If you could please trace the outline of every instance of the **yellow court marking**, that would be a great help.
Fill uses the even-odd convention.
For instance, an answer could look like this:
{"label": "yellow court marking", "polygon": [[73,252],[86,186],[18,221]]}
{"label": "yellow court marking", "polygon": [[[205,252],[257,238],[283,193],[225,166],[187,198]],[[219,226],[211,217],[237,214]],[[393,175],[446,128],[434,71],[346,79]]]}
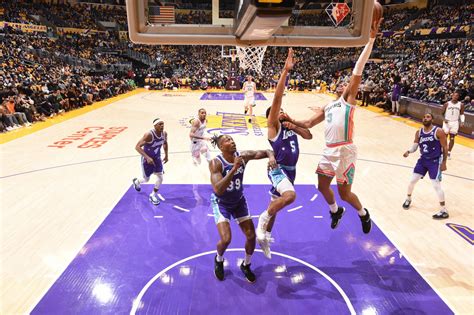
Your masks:
{"label": "yellow court marking", "polygon": [[23,127],[20,129],[14,130],[0,135],[0,145],[28,135],[38,131],[71,119],[87,113],[100,108],[104,107],[110,104],[136,94],[146,91],[146,90],[142,88],[138,88],[133,91],[104,100],[78,109],[73,110],[62,115],[55,116],[54,118],[49,118],[43,122],[37,122],[30,127]]}

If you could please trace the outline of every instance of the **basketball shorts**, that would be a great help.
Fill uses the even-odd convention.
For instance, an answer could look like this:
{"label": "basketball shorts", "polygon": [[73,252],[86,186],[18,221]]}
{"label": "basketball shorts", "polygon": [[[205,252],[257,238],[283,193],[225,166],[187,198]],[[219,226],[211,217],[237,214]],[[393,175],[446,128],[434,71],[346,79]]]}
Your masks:
{"label": "basketball shorts", "polygon": [[193,157],[199,157],[202,152],[205,152],[209,150],[206,141],[200,140],[193,140],[190,145],[190,149]]}
{"label": "basketball shorts", "polygon": [[154,164],[151,164],[147,163],[146,159],[142,157],[141,159],[142,165],[142,172],[144,177],[149,177],[154,173],[163,173],[163,166],[161,158],[157,159],[154,159]]}
{"label": "basketball shorts", "polygon": [[357,158],[357,147],[353,144],[347,144],[335,147],[326,147],[323,152],[323,155],[318,165],[316,172],[318,174],[330,177],[336,177],[337,184],[341,185],[346,184],[352,184],[354,179],[355,171],[355,166]]}
{"label": "basketball shorts", "polygon": [[232,203],[225,203],[219,200],[219,198],[215,194],[211,194],[211,204],[213,211],[215,223],[218,224],[222,222],[230,222],[231,218],[233,218],[239,224],[244,221],[251,219],[251,217],[248,208],[247,202],[244,196],[236,202]]}
{"label": "basketball shorts", "polygon": [[434,159],[419,158],[416,165],[414,169],[414,173],[419,174],[424,177],[428,171],[430,179],[441,181],[442,177],[441,166],[443,158],[439,157]]}
{"label": "basketball shorts", "polygon": [[278,165],[278,167],[272,170],[268,170],[268,176],[272,184],[272,187],[269,192],[273,199],[281,196],[284,192],[289,191],[295,191],[294,186],[294,182],[296,174],[296,167],[287,167]]}
{"label": "basketball shorts", "polygon": [[446,122],[443,122],[443,126],[442,128],[445,134],[451,134],[455,135],[458,133],[459,127],[459,121],[450,121]]}
{"label": "basketball shorts", "polygon": [[244,107],[254,106],[255,104],[255,98],[254,96],[248,97],[246,96],[244,100]]}

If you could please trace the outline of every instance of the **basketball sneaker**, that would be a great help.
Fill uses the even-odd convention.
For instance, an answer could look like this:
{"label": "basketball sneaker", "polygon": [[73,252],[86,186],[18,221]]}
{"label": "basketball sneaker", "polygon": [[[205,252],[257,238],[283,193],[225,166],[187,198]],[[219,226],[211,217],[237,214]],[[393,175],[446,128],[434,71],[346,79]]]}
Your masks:
{"label": "basketball sneaker", "polygon": [[442,210],[432,216],[433,219],[445,219],[449,218],[449,215],[447,211]]}
{"label": "basketball sneaker", "polygon": [[248,282],[252,283],[255,282],[256,278],[255,274],[252,272],[250,268],[251,264],[245,266],[243,261],[242,264],[241,263],[240,268]]}
{"label": "basketball sneaker", "polygon": [[149,201],[154,205],[156,206],[160,204],[160,200],[158,198],[155,194],[151,194],[149,197]]}
{"label": "basketball sneaker", "polygon": [[338,210],[336,213],[334,213],[330,211],[331,221],[331,228],[334,229],[338,226],[340,220],[345,212],[345,208],[340,206],[339,205]]}
{"label": "basketball sneaker", "polygon": [[271,259],[271,253],[269,244],[269,240],[267,238],[267,233],[266,228],[268,224],[270,218],[266,215],[265,214],[266,211],[259,216],[258,224],[256,229],[256,233],[257,241],[259,244],[266,258]]}
{"label": "basketball sneaker", "polygon": [[452,153],[448,152],[448,158],[447,156],[448,160],[451,160],[451,154]]}
{"label": "basketball sneaker", "polygon": [[141,186],[137,178],[134,178],[132,182],[133,182],[134,188],[137,192],[140,192],[141,190]]}
{"label": "basketball sneaker", "polygon": [[270,240],[264,237],[265,238],[261,239],[257,237],[257,241],[259,244],[266,258],[271,259],[270,241]]}
{"label": "basketball sneaker", "polygon": [[221,281],[225,280],[224,279],[224,261],[221,262],[217,261],[217,256],[216,254],[214,261],[214,273],[217,279]]}
{"label": "basketball sneaker", "polygon": [[366,215],[362,216],[359,216],[362,225],[362,229],[365,234],[367,234],[370,232],[372,224],[369,212],[368,210],[364,208],[366,211]]}
{"label": "basketball sneaker", "polygon": [[407,210],[409,209],[411,204],[411,200],[410,199],[406,199],[402,206],[404,210],[405,209]]}

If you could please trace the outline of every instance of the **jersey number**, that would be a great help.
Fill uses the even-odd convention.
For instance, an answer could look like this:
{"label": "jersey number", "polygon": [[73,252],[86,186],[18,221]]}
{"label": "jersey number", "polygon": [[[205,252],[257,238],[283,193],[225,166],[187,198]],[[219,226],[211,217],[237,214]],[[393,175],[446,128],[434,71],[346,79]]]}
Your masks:
{"label": "jersey number", "polygon": [[296,150],[296,146],[294,141],[290,141],[291,151],[293,154]]}
{"label": "jersey number", "polygon": [[332,113],[328,113],[327,116],[326,121],[328,122],[326,123],[331,123],[332,121]]}
{"label": "jersey number", "polygon": [[426,144],[422,144],[423,148],[423,153],[429,153],[428,149],[428,145]]}
{"label": "jersey number", "polygon": [[241,184],[240,179],[236,179],[235,181],[231,181],[227,189],[228,192],[230,192],[234,190],[240,190]]}

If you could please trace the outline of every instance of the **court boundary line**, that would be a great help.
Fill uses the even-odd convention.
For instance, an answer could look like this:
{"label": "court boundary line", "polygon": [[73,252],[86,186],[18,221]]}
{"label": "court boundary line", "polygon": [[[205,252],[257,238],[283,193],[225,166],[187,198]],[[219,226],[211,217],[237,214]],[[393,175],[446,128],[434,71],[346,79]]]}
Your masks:
{"label": "court boundary line", "polygon": [[[137,158],[141,155],[129,155],[127,156],[123,156],[108,158],[93,160],[79,162],[53,166],[44,168],[27,171],[23,172],[0,176],[0,180],[8,178],[13,177],[24,175],[32,173],[44,171],[71,166],[107,161],[112,160],[132,158]],[[367,159],[358,158],[357,161],[362,161],[366,162],[399,167],[413,169],[414,166],[410,166],[380,161]],[[452,174],[444,173],[443,172],[443,176],[447,176],[469,181],[474,181],[474,178],[470,178]],[[321,156],[323,155],[319,153],[306,153],[300,152],[300,155]],[[170,152],[170,154],[189,154],[189,151],[178,151],[176,152]],[[218,152],[220,151],[214,150],[210,150],[210,152]]]}
{"label": "court boundary line", "polygon": [[[213,250],[199,253],[182,259],[168,266],[161,270],[154,276],[143,286],[141,290],[132,303],[132,307],[130,311],[130,315],[135,315],[137,311],[143,297],[149,289],[161,275],[181,264],[193,259],[212,254],[216,253],[215,249]],[[283,253],[272,251],[272,254],[286,258],[292,260],[305,266],[317,272],[333,285],[342,297],[346,304],[351,314],[352,315],[356,314],[354,307],[345,292],[334,279],[333,279],[324,272],[315,266],[303,260],[293,256],[288,255]],[[226,250],[228,252],[242,252],[246,250],[243,248],[231,248]],[[256,252],[264,253],[259,249],[255,249]]]}
{"label": "court boundary line", "polygon": [[399,252],[407,261],[410,265],[418,274],[428,285],[438,296],[454,314],[456,314],[455,309],[444,297],[445,296],[441,295],[437,288],[435,288],[431,282],[421,273],[420,272],[415,264],[413,264],[410,258],[403,252],[395,241],[389,237],[377,222],[375,218],[371,217],[372,221],[373,221],[380,231],[393,245]]}
{"label": "court boundary line", "polygon": [[78,108],[71,111],[67,112],[63,115],[57,116],[53,118],[49,118],[45,121],[41,122],[35,122],[35,124],[30,127],[23,127],[20,129],[8,132],[0,135],[0,144],[4,144],[29,135],[39,131],[56,125],[75,118],[83,115],[90,112],[104,107],[112,104],[116,102],[137,94],[141,93],[145,90],[142,88],[138,88],[132,91],[112,97],[108,99],[94,103],[91,105],[87,105],[81,108]]}
{"label": "court boundary line", "polygon": [[80,253],[81,249],[83,249],[105,221],[118,204],[122,199],[123,197],[131,187],[129,184],[121,196],[119,193],[119,197],[113,203],[113,205],[103,218],[95,228],[84,243],[79,247],[75,254],[72,260],[68,261],[66,265],[59,274],[59,276],[54,278],[54,280],[33,304],[30,308],[27,314],[31,314],[32,312],[56,283],[75,259]]}

